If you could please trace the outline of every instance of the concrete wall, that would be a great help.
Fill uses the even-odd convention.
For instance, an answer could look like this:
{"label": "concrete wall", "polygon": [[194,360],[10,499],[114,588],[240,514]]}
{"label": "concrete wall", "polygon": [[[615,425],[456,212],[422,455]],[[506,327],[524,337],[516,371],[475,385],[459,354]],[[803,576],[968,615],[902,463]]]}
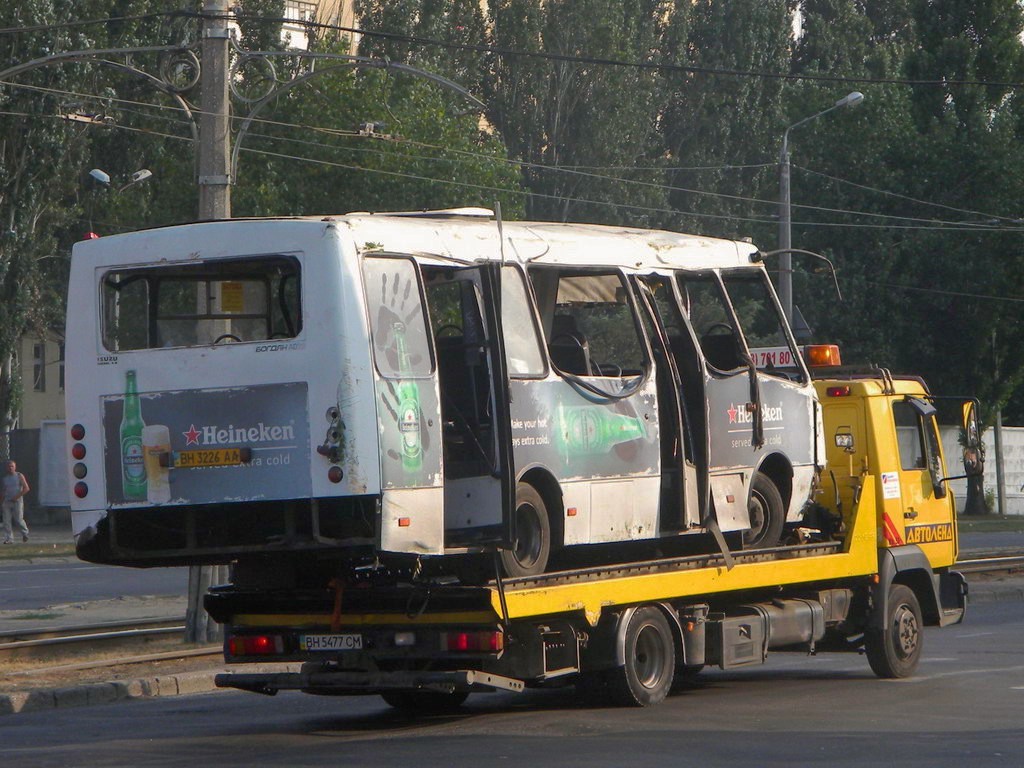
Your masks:
{"label": "concrete wall", "polygon": [[[1003,427],[1003,463],[1006,509],[995,512],[1010,515],[1024,515],[1024,427]],[[986,453],[985,471],[983,480],[986,492],[990,490],[998,497],[994,429],[989,429],[982,435]],[[942,439],[949,472],[953,474],[962,474],[963,470],[961,460],[962,450],[958,443],[958,430],[954,428],[942,428]],[[960,480],[949,483],[957,497],[958,509],[962,510],[966,494],[966,480]]]}

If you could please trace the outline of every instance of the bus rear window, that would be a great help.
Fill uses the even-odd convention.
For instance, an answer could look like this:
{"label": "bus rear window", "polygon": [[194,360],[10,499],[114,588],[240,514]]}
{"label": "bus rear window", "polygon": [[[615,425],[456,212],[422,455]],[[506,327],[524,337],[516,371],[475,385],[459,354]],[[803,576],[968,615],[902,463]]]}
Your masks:
{"label": "bus rear window", "polygon": [[101,282],[103,344],[108,351],[197,346],[223,343],[289,339],[298,335],[301,329],[300,270],[298,260],[291,257],[267,257],[201,262],[177,265],[110,270],[103,275]]}

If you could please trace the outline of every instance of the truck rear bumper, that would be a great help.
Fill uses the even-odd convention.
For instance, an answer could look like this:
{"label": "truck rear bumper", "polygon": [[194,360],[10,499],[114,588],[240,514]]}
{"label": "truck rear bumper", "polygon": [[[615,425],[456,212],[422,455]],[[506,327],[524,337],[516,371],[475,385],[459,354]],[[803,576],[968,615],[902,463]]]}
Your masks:
{"label": "truck rear bumper", "polygon": [[319,695],[355,695],[378,694],[387,691],[410,690],[436,691],[444,693],[498,690],[520,692],[524,691],[524,683],[520,680],[474,670],[458,670],[438,672],[364,672],[353,671],[238,674],[232,673],[218,674],[215,678],[216,687],[233,688],[272,696],[282,690],[296,690]]}

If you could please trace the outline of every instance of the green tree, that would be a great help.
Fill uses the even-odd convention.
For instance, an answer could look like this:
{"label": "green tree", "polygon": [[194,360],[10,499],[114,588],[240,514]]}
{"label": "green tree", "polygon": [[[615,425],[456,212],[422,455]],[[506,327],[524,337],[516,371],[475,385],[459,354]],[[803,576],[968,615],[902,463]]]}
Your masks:
{"label": "green tree", "polygon": [[[57,322],[60,292],[49,277],[58,272],[58,232],[74,220],[78,210],[63,203],[73,199],[90,140],[88,130],[61,117],[74,109],[75,96],[89,68],[82,64],[39,68],[18,77],[19,86],[6,85],[0,91],[0,317],[0,430],[11,430],[19,408],[21,389],[16,357],[19,341],[29,329],[42,333]],[[90,28],[45,28],[73,17],[108,16],[109,4],[99,1],[75,2],[68,0],[28,0],[0,5],[0,28],[43,27],[0,34],[0,71],[58,52],[89,47],[94,41]]]}
{"label": "green tree", "polygon": [[[494,61],[487,89],[488,117],[506,139],[512,156],[523,163],[523,181],[532,194],[527,202],[527,216],[536,219],[652,224],[667,220],[663,173],[658,169],[663,153],[657,126],[664,106],[659,77],[654,69],[608,66],[584,60],[599,59],[655,63],[665,25],[672,14],[671,4],[658,0],[625,3],[620,0],[499,0],[489,4],[492,43],[499,49],[516,53],[502,54]],[[579,62],[517,55],[521,52],[563,55],[585,59]]]}
{"label": "green tree", "polygon": [[[774,244],[774,232],[755,224],[774,215],[774,205],[750,205],[749,198],[777,199],[778,175],[774,161],[780,139],[782,80],[698,72],[675,72],[667,77],[670,94],[661,127],[674,169],[670,175],[672,206],[683,212],[681,225],[688,230],[734,237],[752,235],[767,245]],[[667,61],[693,67],[733,71],[786,72],[788,65],[791,19],[784,0],[751,3],[746,0],[702,0],[682,3],[667,34],[664,52]]]}

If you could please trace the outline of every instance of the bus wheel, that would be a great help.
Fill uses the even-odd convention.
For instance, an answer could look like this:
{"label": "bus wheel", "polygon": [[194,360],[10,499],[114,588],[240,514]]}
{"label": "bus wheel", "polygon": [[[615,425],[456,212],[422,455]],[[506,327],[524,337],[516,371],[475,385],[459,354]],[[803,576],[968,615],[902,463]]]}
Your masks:
{"label": "bus wheel", "polygon": [[505,576],[512,577],[534,576],[543,573],[547,565],[551,547],[551,528],[545,503],[536,489],[528,483],[518,482],[516,490],[515,529],[516,537],[511,549],[503,550],[500,554],[502,568]]}
{"label": "bus wheel", "polygon": [[381,696],[387,704],[396,709],[413,714],[426,714],[448,712],[456,710],[462,705],[468,696],[468,692],[451,692],[412,690],[395,690],[382,692]]}
{"label": "bus wheel", "polygon": [[657,608],[649,606],[638,609],[630,618],[625,632],[624,643],[625,662],[623,667],[608,671],[608,692],[612,703],[624,706],[651,706],[664,700],[672,686],[674,678],[676,653],[674,638],[668,622],[663,613]]}
{"label": "bus wheel", "polygon": [[780,493],[770,478],[759,471],[754,478],[748,503],[750,522],[750,529],[743,534],[744,547],[748,549],[756,549],[773,547],[779,545],[785,520],[785,507]]}
{"label": "bus wheel", "polygon": [[890,587],[884,627],[870,630],[865,635],[865,650],[871,668],[878,677],[889,679],[905,678],[913,674],[920,660],[923,644],[923,625],[920,605],[914,592],[907,585],[895,584]]}

